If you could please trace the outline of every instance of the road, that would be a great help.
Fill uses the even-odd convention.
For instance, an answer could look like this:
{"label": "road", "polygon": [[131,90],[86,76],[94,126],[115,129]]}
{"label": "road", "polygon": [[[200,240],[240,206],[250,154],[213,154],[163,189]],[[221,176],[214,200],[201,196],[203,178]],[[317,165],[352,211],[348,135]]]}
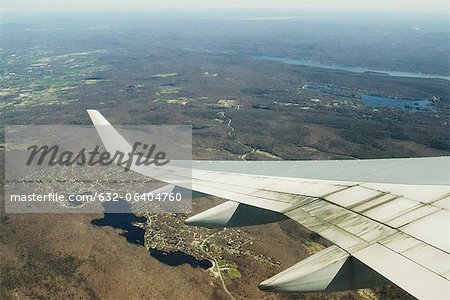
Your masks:
{"label": "road", "polygon": [[221,281],[223,287],[225,291],[229,296],[231,299],[235,300],[235,299],[232,294],[231,294],[227,288],[224,280],[221,273],[219,268],[219,264],[217,260],[204,249],[204,246],[207,240],[214,236],[216,234],[225,230],[224,228],[223,230],[212,234],[208,236],[204,239],[200,245],[200,248],[203,253],[214,261],[214,265],[213,267],[217,268],[217,271],[213,273],[218,276]]}

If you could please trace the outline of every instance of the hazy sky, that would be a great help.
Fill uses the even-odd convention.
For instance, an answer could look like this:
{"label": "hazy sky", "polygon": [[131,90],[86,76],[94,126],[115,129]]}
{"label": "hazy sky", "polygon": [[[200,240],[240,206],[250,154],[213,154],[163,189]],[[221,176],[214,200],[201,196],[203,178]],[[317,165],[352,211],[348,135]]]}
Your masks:
{"label": "hazy sky", "polygon": [[59,10],[108,9],[146,9],[169,8],[288,8],[292,7],[307,8],[332,8],[347,9],[389,11],[437,12],[444,13],[449,11],[448,0],[296,0],[188,0],[0,0],[0,10]]}

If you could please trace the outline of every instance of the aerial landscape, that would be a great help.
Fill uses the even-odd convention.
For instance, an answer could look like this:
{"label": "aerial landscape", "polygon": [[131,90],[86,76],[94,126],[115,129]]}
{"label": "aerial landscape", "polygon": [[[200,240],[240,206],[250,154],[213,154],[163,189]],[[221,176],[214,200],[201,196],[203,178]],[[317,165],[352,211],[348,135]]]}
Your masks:
{"label": "aerial landscape", "polygon": [[[112,124],[133,125],[192,125],[192,159],[197,160],[264,161],[376,159],[449,156],[450,39],[447,13],[378,12],[308,9],[164,10],[18,12],[0,15],[0,126],[15,125],[92,125],[86,110],[99,110]],[[178,213],[135,213],[131,207],[126,214],[103,213],[91,214],[4,214],[4,195],[0,193],[0,299],[391,299],[415,299],[392,283],[380,287],[328,293],[268,293],[258,289],[259,282],[330,246],[331,242],[291,220],[257,226],[212,229],[188,226],[183,222],[192,214]],[[224,202],[222,198],[194,192],[192,211],[196,213]],[[0,149],[4,166],[4,152],[8,145],[2,130]],[[7,184],[2,166],[2,189]]]}

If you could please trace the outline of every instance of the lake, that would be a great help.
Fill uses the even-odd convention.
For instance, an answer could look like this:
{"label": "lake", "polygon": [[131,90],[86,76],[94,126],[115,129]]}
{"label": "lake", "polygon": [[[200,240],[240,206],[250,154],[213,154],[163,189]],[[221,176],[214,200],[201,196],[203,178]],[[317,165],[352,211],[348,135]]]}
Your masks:
{"label": "lake", "polygon": [[[134,225],[134,223],[144,223],[148,220],[144,217],[136,216],[132,211],[129,203],[123,200],[116,202],[104,202],[102,205],[105,210],[104,217],[99,219],[95,219],[91,221],[91,224],[102,227],[107,226],[124,230],[120,235],[124,236],[128,242],[137,245],[144,246],[144,238],[145,230],[139,227]],[[212,262],[206,259],[197,259],[193,256],[181,251],[176,251],[166,252],[155,249],[150,249],[149,253],[153,257],[157,259],[161,262],[170,266],[178,266],[183,264],[187,264],[194,268],[208,269],[213,266]],[[113,213],[118,211],[123,213]]]}
{"label": "lake", "polygon": [[427,99],[414,99],[394,98],[378,96],[370,95],[363,95],[360,97],[356,98],[356,96],[351,93],[347,92],[341,88],[332,85],[324,84],[311,84],[309,85],[305,85],[304,88],[310,91],[338,96],[353,98],[361,101],[367,105],[374,107],[384,107],[405,109],[411,111],[435,110],[435,108],[432,101]]}
{"label": "lake", "polygon": [[408,110],[413,111],[430,110],[434,110],[433,103],[432,101],[424,99],[419,100],[405,99],[397,99],[385,97],[376,96],[368,95],[363,95],[360,100],[366,104],[370,106],[377,107],[382,107],[399,108]]}
{"label": "lake", "polygon": [[204,259],[201,260],[197,259],[193,256],[181,251],[175,251],[167,252],[159,250],[154,249],[150,249],[150,255],[157,259],[161,262],[170,266],[179,266],[183,264],[188,264],[192,267],[195,268],[210,269],[213,265],[210,260]]}
{"label": "lake", "polygon": [[340,70],[357,73],[367,73],[372,75],[383,76],[405,77],[416,78],[435,78],[449,80],[450,82],[450,76],[430,74],[415,73],[409,72],[391,71],[381,70],[375,70],[362,67],[352,66],[340,66],[321,63],[306,60],[298,59],[294,59],[285,57],[263,56],[259,56],[252,55],[248,56],[253,59],[277,62],[294,65],[313,67],[336,70]]}

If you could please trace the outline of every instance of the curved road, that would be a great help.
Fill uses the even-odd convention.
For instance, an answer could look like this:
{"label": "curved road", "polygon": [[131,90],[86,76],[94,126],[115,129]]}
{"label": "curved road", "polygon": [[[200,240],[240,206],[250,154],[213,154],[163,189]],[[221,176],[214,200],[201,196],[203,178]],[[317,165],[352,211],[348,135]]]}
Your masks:
{"label": "curved road", "polygon": [[[207,236],[200,245],[200,248],[203,253],[207,256],[211,258],[214,262],[214,264],[213,268],[216,267],[217,269],[217,274],[219,277],[222,283],[222,285],[225,291],[230,297],[231,299],[236,300],[233,296],[229,291],[226,286],[225,282],[221,274],[219,266],[218,261],[204,249],[204,246],[205,242],[217,233],[222,232],[220,231]],[[225,230],[224,228],[222,231]]]}

